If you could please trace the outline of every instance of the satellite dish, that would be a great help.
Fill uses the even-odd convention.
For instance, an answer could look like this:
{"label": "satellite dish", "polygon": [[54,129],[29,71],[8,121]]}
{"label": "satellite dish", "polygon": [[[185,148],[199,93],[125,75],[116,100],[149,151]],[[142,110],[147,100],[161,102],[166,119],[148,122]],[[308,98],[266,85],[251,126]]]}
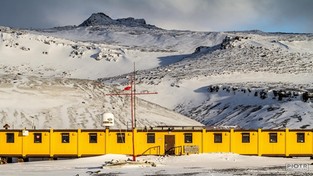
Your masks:
{"label": "satellite dish", "polygon": [[25,129],[23,129],[22,132],[22,136],[28,136],[29,135],[29,131]]}
{"label": "satellite dish", "polygon": [[102,121],[103,125],[103,126],[107,127],[108,126],[114,126],[114,118],[115,118],[113,114],[111,113],[104,113],[103,116],[103,123]]}

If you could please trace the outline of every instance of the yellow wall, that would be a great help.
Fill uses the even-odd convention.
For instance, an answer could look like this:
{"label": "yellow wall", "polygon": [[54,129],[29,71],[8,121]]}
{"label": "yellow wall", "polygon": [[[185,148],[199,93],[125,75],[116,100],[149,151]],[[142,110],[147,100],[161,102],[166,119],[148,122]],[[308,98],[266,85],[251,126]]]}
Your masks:
{"label": "yellow wall", "polygon": [[[13,130],[9,130],[7,131],[1,131],[0,134],[0,155],[21,155],[22,153],[22,144],[23,140],[21,130],[19,131]],[[7,137],[6,136],[7,133],[13,133],[14,135],[14,143],[7,143],[6,140]]]}
{"label": "yellow wall", "polygon": [[[305,131],[301,130],[295,131],[297,130],[292,130],[287,133],[287,138],[286,136],[287,144],[287,154],[292,155],[298,155],[311,154],[313,153],[312,148],[312,132],[310,131]],[[304,133],[305,137],[305,142],[303,143],[298,143],[297,140],[297,133]]]}
{"label": "yellow wall", "polygon": [[[52,146],[52,153],[57,156],[68,155],[76,155],[78,154],[77,150],[78,146],[77,141],[78,132],[76,131],[57,130],[55,131],[54,131],[52,135],[51,135],[53,143]],[[70,143],[62,143],[61,136],[62,133],[69,133]]]}
{"label": "yellow wall", "polygon": [[[231,152],[242,154],[255,155],[259,154],[258,153],[258,132],[256,131],[234,131],[234,132],[231,137]],[[243,143],[242,140],[242,133],[246,133],[250,134],[250,142],[248,143]]]}
{"label": "yellow wall", "polygon": [[[138,132],[135,139],[136,145],[135,151],[136,155],[157,155],[161,153],[161,150],[163,151],[162,153],[164,153],[164,140],[163,135],[165,134],[161,132],[147,131],[138,131]],[[155,135],[155,142],[153,143],[147,143],[147,134],[150,133],[154,133]]]}
{"label": "yellow wall", "polygon": [[[285,132],[280,130],[281,131],[270,130],[272,131],[262,131],[262,133],[260,133],[260,153],[263,155],[274,155],[272,154],[279,155],[284,155],[285,153],[285,141],[286,135],[285,137]],[[271,144],[270,139],[270,133],[277,133],[277,143],[272,142]]]}
{"label": "yellow wall", "polygon": [[[187,145],[190,148],[195,147],[199,150],[195,153],[222,152],[231,152],[240,154],[257,155],[266,155],[289,156],[298,155],[313,156],[313,132],[309,130],[243,130],[208,130],[178,129],[170,130],[157,129],[153,130],[134,130],[135,148],[135,155],[165,155],[165,136],[170,135],[175,136],[175,155],[186,154],[188,153],[184,150]],[[23,130],[0,130],[0,156],[23,157],[64,157],[73,156],[77,157],[93,155],[112,154],[122,154],[133,155],[133,149],[132,138],[133,134],[130,130],[111,130],[107,129],[99,130],[79,130],[51,130],[29,130],[27,135],[23,135]],[[42,133],[42,143],[34,143],[34,133]],[[147,143],[147,133],[155,133],[155,139],[154,143]],[[97,134],[97,143],[89,143],[89,133]],[[214,133],[218,133],[222,135],[222,143],[214,143]],[[14,133],[14,143],[6,143],[7,133]],[[69,133],[70,143],[62,143],[62,133]],[[250,134],[250,140],[247,144],[242,142],[242,133],[246,133]],[[277,143],[270,143],[269,136],[270,133],[277,133]],[[126,134],[124,143],[118,143],[117,138],[118,133]],[[303,133],[306,140],[302,143],[297,142],[297,133]],[[185,133],[192,133],[192,143],[185,143]]]}
{"label": "yellow wall", "polygon": [[[93,131],[83,130],[80,135],[79,142],[79,153],[82,155],[102,155],[106,153],[105,150],[105,132],[103,131]],[[89,135],[90,133],[98,135],[97,136],[97,143],[89,143]]]}
{"label": "yellow wall", "polygon": [[[205,152],[230,152],[230,132],[228,131],[207,131],[204,136],[203,141],[205,141],[204,146],[205,146],[204,151]],[[214,134],[221,134],[222,136],[222,143],[214,143]]]}
{"label": "yellow wall", "polygon": [[[50,150],[50,132],[48,131],[43,131],[39,132],[35,131],[29,131],[29,132],[28,136],[24,136],[23,139],[23,144],[24,142],[23,149],[23,156],[30,155],[41,155],[39,156],[45,155],[49,156]],[[34,133],[41,133],[42,135],[42,142],[40,143],[34,143]]]}
{"label": "yellow wall", "polygon": [[[193,136],[193,142],[191,143],[186,143],[183,145],[189,145],[198,146],[199,150],[199,153],[203,153],[203,148],[202,144],[203,138],[202,132],[204,131],[195,131],[197,132],[192,132]],[[184,151],[183,154],[185,154]],[[187,133],[189,133],[188,131]]]}
{"label": "yellow wall", "polygon": [[[117,154],[132,154],[132,142],[131,144],[132,138],[132,131],[127,131],[124,130],[120,131],[109,131],[107,135],[107,141],[106,146],[107,150],[106,153]],[[120,133],[124,133],[125,135],[125,143],[118,143],[117,140],[117,134]]]}

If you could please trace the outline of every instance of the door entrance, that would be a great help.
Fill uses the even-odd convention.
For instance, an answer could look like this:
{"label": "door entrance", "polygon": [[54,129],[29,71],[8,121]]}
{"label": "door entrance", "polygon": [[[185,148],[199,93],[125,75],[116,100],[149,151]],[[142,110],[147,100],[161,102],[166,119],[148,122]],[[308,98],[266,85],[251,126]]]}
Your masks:
{"label": "door entrance", "polygon": [[165,155],[175,155],[175,135],[165,135],[165,142],[164,147],[165,151]]}

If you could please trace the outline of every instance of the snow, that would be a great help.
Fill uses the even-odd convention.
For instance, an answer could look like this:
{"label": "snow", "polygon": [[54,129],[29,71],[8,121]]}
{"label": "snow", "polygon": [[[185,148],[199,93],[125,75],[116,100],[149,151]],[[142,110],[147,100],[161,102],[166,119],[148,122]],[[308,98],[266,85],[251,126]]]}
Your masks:
{"label": "snow", "polygon": [[[50,176],[57,175],[61,176],[76,175],[85,176],[90,175],[90,171],[94,172],[99,171],[99,173],[93,175],[111,175],[131,175],[135,176],[148,175],[192,175],[203,176],[201,175],[223,176],[237,174],[251,175],[264,174],[270,174],[275,175],[282,174],[295,175],[312,174],[311,160],[307,157],[284,158],[276,157],[245,156],[231,153],[206,153],[204,154],[197,154],[181,156],[145,156],[137,157],[137,162],[141,162],[143,164],[130,164],[114,166],[106,166],[102,167],[106,161],[121,161],[129,159],[130,157],[123,155],[118,155],[110,154],[101,156],[84,158],[46,161],[38,161],[0,165],[0,174],[3,176],[16,176],[23,175],[34,176],[45,175]],[[310,168],[308,169],[286,169],[286,164],[304,164]],[[146,161],[151,162],[156,164],[156,168],[144,163]]]}
{"label": "snow", "polygon": [[[65,79],[59,78],[45,78],[29,77],[21,75],[17,76],[7,75],[0,77],[0,122],[3,124],[8,124],[13,128],[18,129],[35,127],[41,129],[54,128],[69,129],[85,128],[92,129],[103,129],[102,122],[102,114],[109,112],[113,113],[116,121],[113,129],[126,129],[131,122],[129,97],[125,96],[113,96],[105,95],[117,91],[107,86],[95,81],[89,80]],[[137,108],[136,115],[137,127],[142,128],[152,126],[172,126],[176,125],[187,126],[198,126],[202,124],[172,111],[151,103],[141,100],[136,100]],[[150,96],[158,96],[156,95],[147,95]]]}
{"label": "snow", "polygon": [[[82,128],[101,129],[102,114],[109,112],[116,116],[114,129],[125,129],[130,121],[129,97],[117,96],[105,96],[109,93],[119,93],[129,82],[128,75],[133,69],[133,65],[135,61],[137,73],[136,88],[138,92],[144,91],[157,92],[159,94],[137,97],[137,127],[165,125],[212,126],[237,126],[248,129],[263,128],[313,128],[313,111],[312,98],[305,103],[300,96],[305,92],[312,93],[313,87],[313,38],[312,34],[299,34],[265,33],[257,31],[237,32],[202,32],[165,30],[146,24],[144,20],[130,18],[114,20],[108,17],[94,14],[94,25],[70,26],[38,30],[24,30],[0,27],[0,124],[11,124],[11,128],[34,128]],[[88,175],[87,171],[100,171],[100,173],[111,175],[223,175],[244,174],[248,175],[267,174],[275,175],[282,174],[294,175],[313,174],[311,165],[309,170],[286,170],[286,164],[290,163],[311,164],[309,158],[276,158],[238,155],[230,153],[213,153],[185,156],[139,156],[138,160],[156,162],[157,168],[142,164],[100,168],[105,161],[118,160],[126,160],[129,156],[119,155],[107,155],[95,157],[53,161],[28,162],[0,165],[0,175]],[[279,100],[274,95],[274,91],[292,92],[291,96]],[[267,98],[263,99],[254,93],[267,92]],[[219,87],[219,91],[208,92],[208,86]]]}
{"label": "snow", "polygon": [[[187,116],[209,126],[216,125],[235,125],[245,128],[301,128],[313,126],[313,110],[311,102],[302,102],[301,96],[303,92],[312,90],[313,86],[312,36],[308,34],[274,34],[247,32],[211,32],[169,31],[157,28],[147,28],[138,26],[117,25],[100,25],[84,27],[68,27],[43,30],[19,30],[1,27],[0,44],[1,61],[0,68],[0,74],[49,78],[98,80],[109,86],[122,89],[124,85],[128,84],[127,74],[133,70],[133,63],[136,63],[137,75],[137,90],[158,92],[158,95],[140,96],[140,98]],[[66,100],[62,100],[63,93],[58,99],[31,91],[27,94],[34,94],[32,107],[26,104],[28,97],[22,94],[20,104],[29,109],[22,108],[15,113],[14,117],[26,116],[26,122],[22,121],[17,126],[22,127],[22,122],[29,125],[31,120],[28,116],[36,116],[40,124],[46,127],[55,126],[60,128],[91,127],[101,128],[97,124],[100,120],[101,113],[108,111],[115,111],[115,107],[122,107],[126,100],[110,102],[114,105],[107,104],[104,110],[94,110],[96,114],[86,109],[76,111],[83,116],[87,115],[93,119],[88,121],[87,125],[80,124],[87,120],[82,116],[77,124],[71,124],[69,120],[63,120],[65,125],[52,125],[38,117],[43,116],[46,120],[55,115],[65,116],[54,121],[59,123],[64,119],[73,118],[72,111],[73,106],[78,107],[78,103],[70,104],[75,100],[70,97]],[[271,94],[275,90],[292,90],[299,94],[298,98],[294,98],[291,102],[271,100],[272,96],[265,100],[257,99],[250,94],[241,94],[209,93],[206,88],[211,85],[226,87],[238,87],[242,89],[250,89],[254,92],[264,90]],[[14,110],[6,107],[1,121],[13,123],[14,119],[7,120],[8,114],[14,114]],[[126,110],[119,114],[120,127],[126,126],[128,114]],[[51,109],[53,113],[49,115],[42,115],[42,110],[32,113],[30,109]],[[7,102],[13,106],[19,101],[14,98]],[[5,89],[7,99],[11,92],[17,89]],[[155,117],[152,113],[139,111],[143,114]],[[272,107],[276,107],[275,111],[266,111]],[[87,102],[85,98],[75,102]],[[272,117],[278,117],[273,120],[268,120]],[[195,52],[198,47],[202,49]],[[164,123],[155,122],[160,125]]]}

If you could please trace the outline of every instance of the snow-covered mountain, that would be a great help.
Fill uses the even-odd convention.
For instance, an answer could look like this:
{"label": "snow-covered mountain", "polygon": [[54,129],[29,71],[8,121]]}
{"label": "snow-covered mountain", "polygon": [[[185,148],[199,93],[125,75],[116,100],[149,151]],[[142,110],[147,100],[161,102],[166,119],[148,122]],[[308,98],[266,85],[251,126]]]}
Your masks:
{"label": "snow-covered mountain", "polygon": [[[136,121],[146,127],[149,123],[157,125],[179,125],[183,124],[198,125],[200,124],[175,114],[159,106],[176,111],[209,126],[239,126],[243,128],[310,128],[313,124],[313,109],[311,101],[313,88],[313,34],[305,34],[266,33],[259,31],[231,32],[201,32],[170,30],[165,30],[146,23],[143,19],[126,18],[114,20],[102,13],[96,13],[79,25],[36,30],[16,29],[5,27],[0,27],[0,52],[1,56],[0,73],[4,82],[10,82],[9,89],[5,83],[0,90],[5,98],[0,99],[3,105],[1,109],[0,121],[4,123],[29,124],[35,117],[40,127],[49,127],[53,124],[59,128],[77,127],[88,128],[100,128],[96,125],[101,114],[107,111],[113,111],[118,118],[119,128],[125,127],[129,114],[123,98],[102,97],[105,92],[115,91],[128,84],[128,73],[132,71],[134,62],[136,63],[137,75],[137,91],[158,91],[158,95],[141,96],[139,104],[143,109],[136,114],[143,119]],[[30,105],[23,108],[14,104],[5,105],[11,93],[17,102],[19,96],[15,92],[23,92],[27,95],[35,95],[24,99],[35,101],[37,96],[42,96],[35,111],[30,110]],[[49,99],[50,94],[58,94],[60,104],[42,106],[44,99]],[[63,87],[59,89],[47,89],[46,84]],[[103,89],[94,89],[92,85],[101,82]],[[90,94],[98,94],[90,99],[83,99]],[[47,109],[51,110],[48,117],[42,113]],[[64,94],[69,89],[76,94]],[[26,86],[29,92],[19,89]],[[46,88],[49,93],[41,95]],[[24,82],[17,85],[16,79]],[[31,89],[34,83],[38,89]],[[65,122],[61,122],[64,116]],[[72,97],[82,97],[77,99]]]}
{"label": "snow-covered mountain", "polygon": [[[313,97],[313,54],[312,50],[313,38],[311,34],[273,34],[249,32],[233,32],[227,34],[224,40],[218,45],[205,47],[205,46],[198,47],[192,55],[179,62],[169,65],[139,72],[138,81],[144,89],[161,90],[160,95],[166,95],[167,101],[149,96],[148,100],[169,108],[195,119],[208,126],[237,126],[241,128],[310,128],[313,124],[313,106],[311,102]],[[100,79],[106,82],[118,82],[123,83],[123,75],[119,77]]]}

